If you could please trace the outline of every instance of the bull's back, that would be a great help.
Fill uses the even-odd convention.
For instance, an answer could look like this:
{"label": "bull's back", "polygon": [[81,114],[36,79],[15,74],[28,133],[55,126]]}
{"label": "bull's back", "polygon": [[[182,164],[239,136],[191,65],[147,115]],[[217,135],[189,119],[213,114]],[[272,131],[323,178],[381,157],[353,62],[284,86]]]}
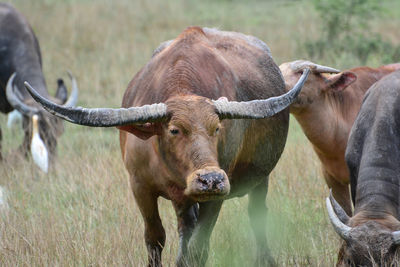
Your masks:
{"label": "bull's back", "polygon": [[385,210],[385,207],[393,206],[393,201],[398,205],[399,188],[400,180],[400,167],[398,163],[400,160],[400,70],[386,76],[373,85],[367,92],[359,113],[351,131],[346,153],[346,159],[350,172],[350,179],[353,202],[357,204],[357,209],[372,205],[370,201],[374,202],[372,206],[377,205],[382,205],[381,210]]}
{"label": "bull's back", "polygon": [[253,37],[233,32],[225,32],[206,28],[190,27],[176,39],[156,49],[157,53],[144,68],[138,72],[128,86],[124,96],[122,106],[127,107],[162,102],[177,94],[194,94],[213,99],[225,96],[230,100],[245,101],[256,99],[264,99],[285,93],[284,81],[279,69],[271,57],[268,47],[261,41]]}

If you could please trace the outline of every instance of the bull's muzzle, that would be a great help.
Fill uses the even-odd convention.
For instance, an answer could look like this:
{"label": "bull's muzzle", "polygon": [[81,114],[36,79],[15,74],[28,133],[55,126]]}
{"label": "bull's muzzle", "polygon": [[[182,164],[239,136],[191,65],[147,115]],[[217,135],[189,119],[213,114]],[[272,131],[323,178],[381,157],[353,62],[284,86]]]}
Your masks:
{"label": "bull's muzzle", "polygon": [[190,174],[187,178],[187,187],[185,190],[185,195],[197,201],[205,201],[223,198],[225,196],[229,193],[230,189],[230,184],[227,176],[225,172],[221,169],[217,167],[205,167],[205,168],[197,170]]}

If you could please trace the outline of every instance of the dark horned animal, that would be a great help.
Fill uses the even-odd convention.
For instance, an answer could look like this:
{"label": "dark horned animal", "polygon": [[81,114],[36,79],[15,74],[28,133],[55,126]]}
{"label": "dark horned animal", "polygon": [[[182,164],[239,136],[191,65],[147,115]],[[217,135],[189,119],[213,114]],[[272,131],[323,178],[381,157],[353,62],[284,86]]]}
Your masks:
{"label": "dark horned animal", "polygon": [[400,262],[399,246],[400,242],[400,205],[399,201],[400,191],[400,71],[396,71],[378,81],[367,91],[359,113],[351,130],[346,153],[346,162],[349,168],[352,199],[355,207],[354,214],[351,218],[344,213],[342,208],[335,200],[333,196],[327,199],[327,206],[330,218],[335,230],[344,241],[339,253],[338,266],[398,266]]}
{"label": "dark horned animal", "polygon": [[[62,121],[58,118],[49,114],[37,103],[32,98],[28,93],[23,84],[24,80],[30,82],[42,96],[55,102],[67,106],[72,106],[76,104],[78,91],[75,79],[71,76],[73,88],[71,95],[67,100],[67,90],[62,79],[58,79],[58,88],[54,99],[49,96],[42,70],[42,62],[40,49],[38,41],[27,20],[16,10],[10,4],[0,3],[0,112],[7,114],[15,109],[19,111],[23,116],[23,127],[25,134],[23,143],[21,147],[25,154],[30,151],[32,135],[32,116],[36,114],[38,117],[38,132],[46,147],[50,155],[50,161],[54,158],[58,136],[63,132],[63,128]],[[0,143],[1,141],[1,129],[0,131]],[[1,143],[0,145],[0,156],[1,154]]]}
{"label": "dark horned animal", "polygon": [[268,186],[268,176],[281,156],[286,140],[289,118],[288,107],[296,97],[308,75],[307,70],[292,90],[285,94],[285,85],[279,69],[272,59],[268,47],[255,37],[233,32],[226,32],[208,28],[190,27],[174,40],[164,43],[155,53],[147,65],[137,73],[128,86],[120,109],[106,109],[66,108],[44,99],[26,82],[26,85],[33,97],[52,113],[71,122],[89,126],[108,127],[115,126],[120,129],[120,142],[124,164],[130,176],[131,188],[145,222],[145,240],[148,251],[150,266],[161,266],[161,254],[165,240],[165,234],[158,211],[157,198],[162,197],[171,200],[177,215],[180,240],[177,266],[204,266],[208,256],[209,239],[224,200],[249,194],[249,216],[258,247],[257,262],[262,266],[275,264],[268,250],[265,230],[266,216],[265,200]]}

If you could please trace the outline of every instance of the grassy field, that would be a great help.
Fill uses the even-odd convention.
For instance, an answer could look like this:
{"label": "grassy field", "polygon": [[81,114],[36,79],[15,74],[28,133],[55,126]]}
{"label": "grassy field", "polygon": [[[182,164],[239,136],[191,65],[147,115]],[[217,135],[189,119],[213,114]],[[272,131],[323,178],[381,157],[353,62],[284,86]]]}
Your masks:
{"label": "grassy field", "polygon": [[[174,38],[187,26],[194,25],[216,27],[254,35],[268,43],[277,64],[306,57],[302,45],[305,41],[319,36],[319,19],[309,1],[205,1],[121,0],[117,1],[59,0],[17,0],[11,2],[28,18],[41,44],[45,76],[51,93],[55,91],[57,76],[67,77],[66,70],[70,70],[76,75],[80,88],[79,106],[92,107],[119,107],[126,86],[135,73],[148,61],[154,48],[163,41]],[[127,175],[122,163],[118,141],[118,131],[114,129],[93,129],[66,124],[65,132],[59,141],[57,167],[45,176],[30,161],[14,159],[12,152],[23,141],[20,130],[9,130],[5,127],[6,117],[1,115],[0,124],[3,130],[3,151],[10,156],[7,164],[0,164],[0,185],[7,190],[9,210],[0,214],[0,266],[145,266],[148,257],[143,238],[143,222],[129,187]],[[267,204],[269,208],[268,237],[273,254],[280,266],[331,266],[335,264],[339,241],[328,220],[324,204],[328,191],[321,176],[319,163],[310,145],[296,122],[292,118],[286,150],[271,176]],[[247,218],[247,197],[225,202],[212,236],[208,266],[247,266],[254,261],[255,244]],[[175,216],[171,203],[160,198],[161,215],[167,236],[163,259],[165,266],[173,266],[177,252],[178,236]],[[382,18],[374,18],[372,30],[380,31],[384,37],[399,43],[400,2],[394,0],[384,2],[388,10]],[[318,62],[340,68],[357,66],[357,59],[338,55],[334,62]],[[380,64],[379,58],[372,58],[368,64],[376,67]]]}

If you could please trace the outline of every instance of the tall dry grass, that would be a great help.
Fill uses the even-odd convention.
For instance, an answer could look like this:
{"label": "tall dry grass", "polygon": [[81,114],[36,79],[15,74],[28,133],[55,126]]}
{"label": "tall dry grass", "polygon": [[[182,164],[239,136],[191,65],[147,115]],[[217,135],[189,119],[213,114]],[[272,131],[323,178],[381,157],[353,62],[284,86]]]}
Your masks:
{"label": "tall dry grass", "polygon": [[[147,258],[143,237],[143,222],[129,188],[127,174],[122,164],[116,129],[93,129],[66,124],[65,134],[59,139],[57,167],[47,175],[42,174],[30,161],[15,158],[11,153],[22,141],[21,131],[5,129],[5,117],[1,115],[0,122],[4,133],[3,150],[8,156],[8,161],[0,165],[0,185],[7,190],[9,209],[0,214],[0,266],[145,266]],[[127,84],[133,76],[147,61],[160,42],[176,37],[186,26],[197,25],[239,31],[259,37],[270,46],[277,63],[305,57],[299,48],[304,40],[318,35],[318,19],[308,1],[182,1],[143,0],[97,1],[75,0],[62,1],[50,0],[16,0],[11,2],[30,20],[42,47],[44,70],[50,91],[54,93],[56,77],[65,76],[65,70],[71,70],[77,77],[80,88],[79,105],[93,107],[103,106],[118,107]],[[271,175],[268,198],[269,216],[267,230],[271,249],[280,266],[330,266],[334,264],[339,242],[328,222],[323,202],[328,192],[320,173],[318,161],[296,122],[291,120],[290,133],[285,151],[278,165]],[[226,201],[212,236],[208,266],[243,266],[253,263],[255,247],[247,216],[247,197]],[[178,239],[174,212],[169,201],[160,199],[160,210],[167,237],[163,258],[165,266],[173,266],[177,250]],[[394,30],[392,20],[381,19],[375,27]],[[353,66],[351,61],[342,59],[335,63],[340,67]]]}

